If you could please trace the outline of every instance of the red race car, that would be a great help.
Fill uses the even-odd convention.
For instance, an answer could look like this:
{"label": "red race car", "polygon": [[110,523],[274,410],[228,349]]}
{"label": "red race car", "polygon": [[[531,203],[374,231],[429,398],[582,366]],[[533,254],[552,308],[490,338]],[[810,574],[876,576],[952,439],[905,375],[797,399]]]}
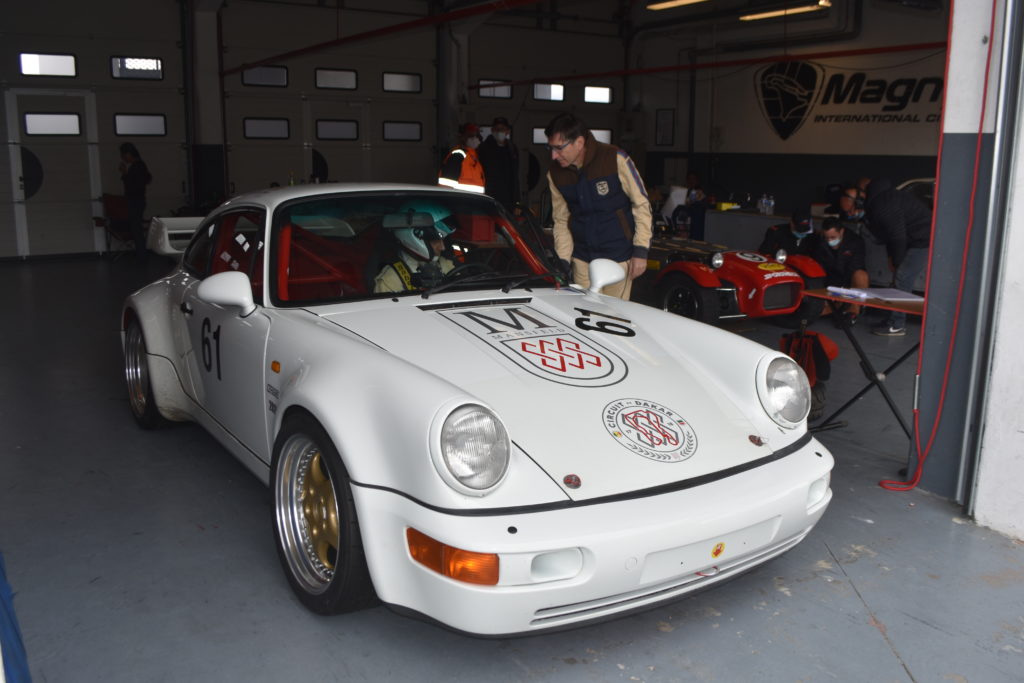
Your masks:
{"label": "red race car", "polygon": [[656,237],[652,242],[648,260],[648,271],[637,282],[638,298],[665,310],[707,323],[736,318],[755,318],[771,316],[789,316],[792,320],[811,319],[820,315],[823,302],[819,299],[803,298],[803,290],[824,287],[825,273],[819,264],[809,257],[797,255],[789,256],[780,251],[774,259],[751,251],[738,251],[719,245],[676,237]]}

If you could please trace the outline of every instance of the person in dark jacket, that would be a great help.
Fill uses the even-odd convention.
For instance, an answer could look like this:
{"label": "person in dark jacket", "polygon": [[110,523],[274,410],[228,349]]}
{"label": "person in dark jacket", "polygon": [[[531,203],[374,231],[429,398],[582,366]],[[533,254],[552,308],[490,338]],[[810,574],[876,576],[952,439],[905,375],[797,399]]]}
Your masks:
{"label": "person in dark jacket", "polygon": [[551,157],[548,178],[552,202],[554,248],[559,259],[571,267],[574,282],[589,288],[589,262],[599,258],[615,260],[626,273],[623,282],[605,287],[601,293],[629,300],[632,280],[645,272],[652,233],[650,202],[642,180],[632,161],[624,151],[615,146],[598,142],[588,128],[572,114],[564,113],[554,117],[545,130]]}
{"label": "person in dark jacket", "polygon": [[[825,286],[864,288],[869,287],[869,278],[866,266],[866,246],[863,238],[851,230],[847,230],[842,220],[831,216],[823,221],[821,230],[809,255],[822,266],[826,273]],[[854,320],[860,312],[860,306],[852,305],[848,311]]]}
{"label": "person in dark jacket", "polygon": [[490,134],[477,150],[485,174],[485,192],[500,203],[511,213],[519,199],[519,181],[518,176],[519,166],[518,153],[510,138],[511,128],[507,119],[503,117],[496,117],[492,122]]}
{"label": "person in dark jacket", "polygon": [[814,244],[813,226],[809,209],[803,206],[793,212],[789,223],[779,224],[770,226],[767,230],[758,251],[773,258],[780,249],[784,249],[788,255],[809,255]]}
{"label": "person in dark jacket", "polygon": [[[894,287],[910,293],[918,276],[926,268],[930,243],[932,210],[912,193],[896,190],[887,179],[875,179],[868,184],[865,208],[868,228],[878,241],[885,244],[890,264],[894,272]],[[884,336],[904,336],[906,314],[893,311],[886,322],[872,329],[872,333]]]}
{"label": "person in dark jacket", "polygon": [[121,162],[119,168],[123,184],[128,214],[128,221],[137,257],[141,260],[146,258],[146,237],[143,225],[143,217],[146,204],[146,186],[151,182],[152,177],[134,144],[125,141],[120,147]]}

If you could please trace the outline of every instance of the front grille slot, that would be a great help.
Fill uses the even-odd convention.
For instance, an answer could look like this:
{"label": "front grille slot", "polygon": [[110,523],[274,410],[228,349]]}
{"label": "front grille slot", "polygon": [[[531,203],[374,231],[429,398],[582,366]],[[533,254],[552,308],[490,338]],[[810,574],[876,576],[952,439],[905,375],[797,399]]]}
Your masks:
{"label": "front grille slot", "polygon": [[766,310],[773,310],[794,307],[797,303],[800,292],[800,287],[798,283],[782,283],[769,286],[764,289],[763,300],[763,308]]}

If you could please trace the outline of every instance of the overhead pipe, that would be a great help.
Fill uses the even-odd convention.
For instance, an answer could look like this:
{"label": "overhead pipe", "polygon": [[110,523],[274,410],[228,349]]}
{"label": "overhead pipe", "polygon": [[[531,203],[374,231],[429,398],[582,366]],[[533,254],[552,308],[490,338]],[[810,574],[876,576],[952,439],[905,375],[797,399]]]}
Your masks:
{"label": "overhead pipe", "polygon": [[425,17],[324,42],[225,69],[221,73],[227,75],[263,65],[285,61],[296,57],[355,42],[394,34],[416,29],[448,23],[484,14],[535,4],[542,0],[494,0],[484,4]]}

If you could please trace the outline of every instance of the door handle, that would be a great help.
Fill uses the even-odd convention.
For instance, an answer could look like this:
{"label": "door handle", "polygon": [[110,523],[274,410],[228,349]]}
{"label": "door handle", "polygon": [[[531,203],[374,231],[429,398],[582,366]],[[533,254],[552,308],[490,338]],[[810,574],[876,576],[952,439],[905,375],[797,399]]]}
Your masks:
{"label": "door handle", "polygon": [[187,302],[183,302],[179,307],[182,313],[186,315],[192,315],[194,311],[191,307]]}

